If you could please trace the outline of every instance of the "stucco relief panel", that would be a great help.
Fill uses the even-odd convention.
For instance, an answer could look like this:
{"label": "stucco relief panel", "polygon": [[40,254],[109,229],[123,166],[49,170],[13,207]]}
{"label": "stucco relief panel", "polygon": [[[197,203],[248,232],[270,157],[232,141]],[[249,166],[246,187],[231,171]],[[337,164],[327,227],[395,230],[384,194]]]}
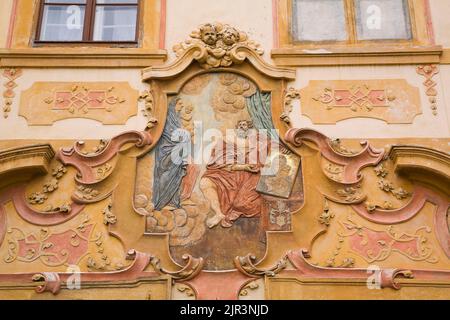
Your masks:
{"label": "stucco relief panel", "polygon": [[30,88],[22,92],[21,97],[19,111],[19,115],[27,119],[28,125],[51,125],[55,122],[60,120],[72,118],[84,118],[96,120],[107,125],[122,125],[126,123],[129,118],[137,114],[137,103],[139,95],[137,90],[132,89],[127,82],[35,82]]}
{"label": "stucco relief panel", "polygon": [[12,69],[7,69],[3,70],[3,75],[6,81],[3,84],[4,88],[3,95],[4,100],[3,105],[3,116],[5,119],[9,117],[9,112],[11,112],[11,106],[16,96],[15,88],[17,87],[17,83],[15,82],[18,78],[22,76],[22,69],[10,68]]}
{"label": "stucco relief panel", "polygon": [[420,98],[419,89],[408,84],[406,80],[402,79],[382,79],[378,80],[336,80],[330,81],[314,80],[310,81],[308,86],[300,90],[302,100],[301,113],[310,118],[314,124],[335,124],[340,121],[353,118],[372,118],[382,120],[389,124],[408,124],[413,123],[415,117],[422,113],[420,102]]}

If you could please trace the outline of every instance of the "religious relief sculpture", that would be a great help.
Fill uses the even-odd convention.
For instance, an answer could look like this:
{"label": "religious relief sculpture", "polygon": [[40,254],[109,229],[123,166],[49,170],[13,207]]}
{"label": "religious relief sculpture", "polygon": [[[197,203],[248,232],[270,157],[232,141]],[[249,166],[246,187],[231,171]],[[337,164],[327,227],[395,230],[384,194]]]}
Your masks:
{"label": "religious relief sculpture", "polygon": [[147,216],[147,233],[170,233],[171,254],[177,259],[186,251],[195,256],[201,256],[212,243],[224,243],[211,249],[211,257],[205,261],[206,269],[228,269],[233,267],[233,258],[238,255],[245,255],[251,252],[260,257],[264,254],[265,230],[290,230],[290,215],[299,205],[302,197],[300,171],[300,159],[286,148],[279,138],[272,121],[270,92],[262,92],[255,83],[244,77],[232,72],[212,73],[195,76],[182,86],[179,94],[168,98],[168,108],[166,122],[161,136],[153,151],[144,156],[138,165],[138,178],[136,188],[135,206],[139,212]]}
{"label": "religious relief sculpture", "polygon": [[259,44],[251,40],[248,40],[247,34],[237,29],[226,24],[216,23],[208,23],[202,25],[190,34],[191,39],[185,41],[174,46],[173,49],[179,58],[188,48],[197,47],[201,53],[197,59],[205,69],[221,67],[228,67],[235,63],[241,63],[243,58],[239,57],[238,49],[245,47],[256,52],[257,54],[262,55],[263,51]]}

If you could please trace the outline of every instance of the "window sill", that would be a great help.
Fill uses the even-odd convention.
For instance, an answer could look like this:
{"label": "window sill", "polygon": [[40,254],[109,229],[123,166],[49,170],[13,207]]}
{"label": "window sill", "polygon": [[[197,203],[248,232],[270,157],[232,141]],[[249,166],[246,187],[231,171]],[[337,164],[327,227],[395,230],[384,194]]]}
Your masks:
{"label": "window sill", "polygon": [[33,47],[37,48],[48,47],[94,47],[115,48],[138,48],[138,41],[52,41],[34,40],[33,43]]}
{"label": "window sill", "polygon": [[342,65],[379,65],[402,64],[419,64],[440,63],[443,50],[441,46],[392,46],[338,47],[320,47],[316,46],[315,48],[307,47],[290,47],[274,49],[271,52],[271,56],[275,64],[279,66],[319,66]]}
{"label": "window sill", "polygon": [[116,68],[128,68],[130,67],[143,68],[163,63],[167,58],[167,51],[158,49],[152,50],[137,48],[110,48],[98,47],[94,48],[80,47],[48,47],[44,48],[8,49],[0,49],[0,67],[44,67],[67,68],[78,68],[82,67],[89,68],[105,67]]}

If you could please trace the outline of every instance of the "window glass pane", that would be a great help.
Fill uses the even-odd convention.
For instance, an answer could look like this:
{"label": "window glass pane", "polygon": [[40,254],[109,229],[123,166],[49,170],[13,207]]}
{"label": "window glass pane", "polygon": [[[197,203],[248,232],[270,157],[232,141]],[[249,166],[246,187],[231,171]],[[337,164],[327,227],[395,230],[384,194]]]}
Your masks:
{"label": "window glass pane", "polygon": [[136,34],[137,6],[97,6],[96,11],[94,31],[94,41],[135,41]]}
{"label": "window glass pane", "polygon": [[395,39],[411,39],[411,31],[408,4],[406,0],[356,0],[357,35],[359,40]]}
{"label": "window glass pane", "polygon": [[138,0],[97,0],[97,4],[137,4]]}
{"label": "window glass pane", "polygon": [[67,3],[74,4],[86,4],[86,1],[88,0],[46,0],[45,3],[52,3],[63,4]]}
{"label": "window glass pane", "polygon": [[342,0],[293,0],[293,13],[292,34],[295,41],[324,41],[329,40],[342,41],[348,39],[346,24],[344,1]]}
{"label": "window glass pane", "polygon": [[45,6],[43,14],[40,36],[40,40],[45,41],[81,41],[82,39],[85,10],[84,6],[77,5],[63,6],[52,5],[50,6]]}

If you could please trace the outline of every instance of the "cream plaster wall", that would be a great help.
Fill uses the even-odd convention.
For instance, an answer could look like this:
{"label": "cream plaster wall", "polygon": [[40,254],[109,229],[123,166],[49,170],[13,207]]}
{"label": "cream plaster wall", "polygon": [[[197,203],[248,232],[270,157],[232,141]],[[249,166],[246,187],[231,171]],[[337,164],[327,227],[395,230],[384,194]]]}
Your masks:
{"label": "cream plaster wall", "polygon": [[0,1],[0,47],[6,47],[9,27],[13,0],[4,0]]}
{"label": "cream plaster wall", "polygon": [[264,57],[269,60],[270,55],[270,51],[273,46],[272,2],[272,0],[213,0],[167,0],[167,17],[166,40],[166,47],[170,55],[169,60],[174,57],[172,50],[172,46],[189,38],[189,34],[201,24],[209,22],[218,22],[227,23],[247,33],[249,38],[259,42],[265,50]]}
{"label": "cream plaster wall", "polygon": [[[445,102],[445,107],[443,104],[441,110],[445,110],[447,118],[447,123],[450,128],[450,65],[441,65],[440,68],[440,73],[438,74],[438,78],[440,82],[440,88],[443,98]],[[450,2],[449,0],[449,4],[450,6]],[[450,138],[450,133],[449,136]]]}
{"label": "cream plaster wall", "polygon": [[[19,85],[14,90],[16,94],[12,108],[7,119],[0,117],[0,140],[5,139],[95,139],[108,138],[128,130],[142,130],[146,125],[147,121],[140,110],[137,116],[131,117],[125,125],[103,125],[98,121],[87,119],[69,119],[56,122],[50,126],[28,126],[25,118],[18,116],[18,111],[20,100],[20,92],[30,88],[35,81],[57,81],[61,82],[78,81],[99,81],[128,81],[132,88],[141,91],[147,89],[147,85],[141,82],[141,69],[44,69],[23,69],[23,75],[15,81]],[[141,104],[139,110],[143,109]]]}
{"label": "cream plaster wall", "polygon": [[441,45],[445,48],[450,48],[450,21],[449,17],[450,11],[450,0],[429,0],[432,18],[433,27],[435,35],[437,45]]}
{"label": "cream plaster wall", "polygon": [[[423,84],[424,78],[416,73],[416,66],[388,66],[318,67],[298,68],[297,73],[297,80],[288,85],[300,89],[306,87],[310,80],[353,80],[376,79],[407,79],[408,83],[420,89],[423,114],[417,116],[412,124],[387,124],[383,121],[375,119],[360,118],[341,121],[334,125],[313,125],[309,118],[301,115],[301,104],[308,101],[295,102],[293,112],[291,116],[294,127],[308,127],[316,129],[331,137],[350,138],[383,138],[416,137],[443,138],[450,137],[450,94],[444,91],[450,82],[450,66],[442,65],[440,73],[434,78],[438,83],[438,116],[433,116]],[[17,81],[16,96],[10,113],[7,119],[0,117],[0,139],[96,139],[110,137],[127,130],[142,130],[147,122],[139,110],[138,115],[129,119],[126,125],[103,125],[95,120],[85,119],[69,119],[56,122],[50,126],[27,126],[26,119],[17,115],[20,101],[20,92],[26,90],[36,81],[128,81],[132,88],[141,91],[146,90],[146,85],[140,81],[140,69],[46,69],[44,73],[42,69],[24,69],[23,74]],[[138,109],[142,110],[143,106],[141,102]]]}
{"label": "cream plaster wall", "polygon": [[425,78],[416,73],[416,65],[410,66],[366,66],[344,67],[314,67],[297,69],[297,80],[289,85],[299,89],[306,87],[310,80],[356,80],[379,79],[406,79],[410,85],[419,88],[421,97],[422,114],[417,116],[411,124],[388,124],[381,120],[366,118],[362,118],[343,120],[334,125],[313,125],[309,118],[301,115],[301,103],[309,103],[305,100],[295,104],[291,117],[294,127],[307,127],[316,129],[331,137],[350,138],[376,138],[419,137],[442,138],[450,137],[450,131],[448,113],[450,102],[444,93],[444,88],[449,87],[450,77],[445,74],[450,70],[447,66],[441,66],[441,72],[435,78],[438,84],[436,88],[438,92],[438,115],[434,117],[430,108],[430,104],[423,85]]}

